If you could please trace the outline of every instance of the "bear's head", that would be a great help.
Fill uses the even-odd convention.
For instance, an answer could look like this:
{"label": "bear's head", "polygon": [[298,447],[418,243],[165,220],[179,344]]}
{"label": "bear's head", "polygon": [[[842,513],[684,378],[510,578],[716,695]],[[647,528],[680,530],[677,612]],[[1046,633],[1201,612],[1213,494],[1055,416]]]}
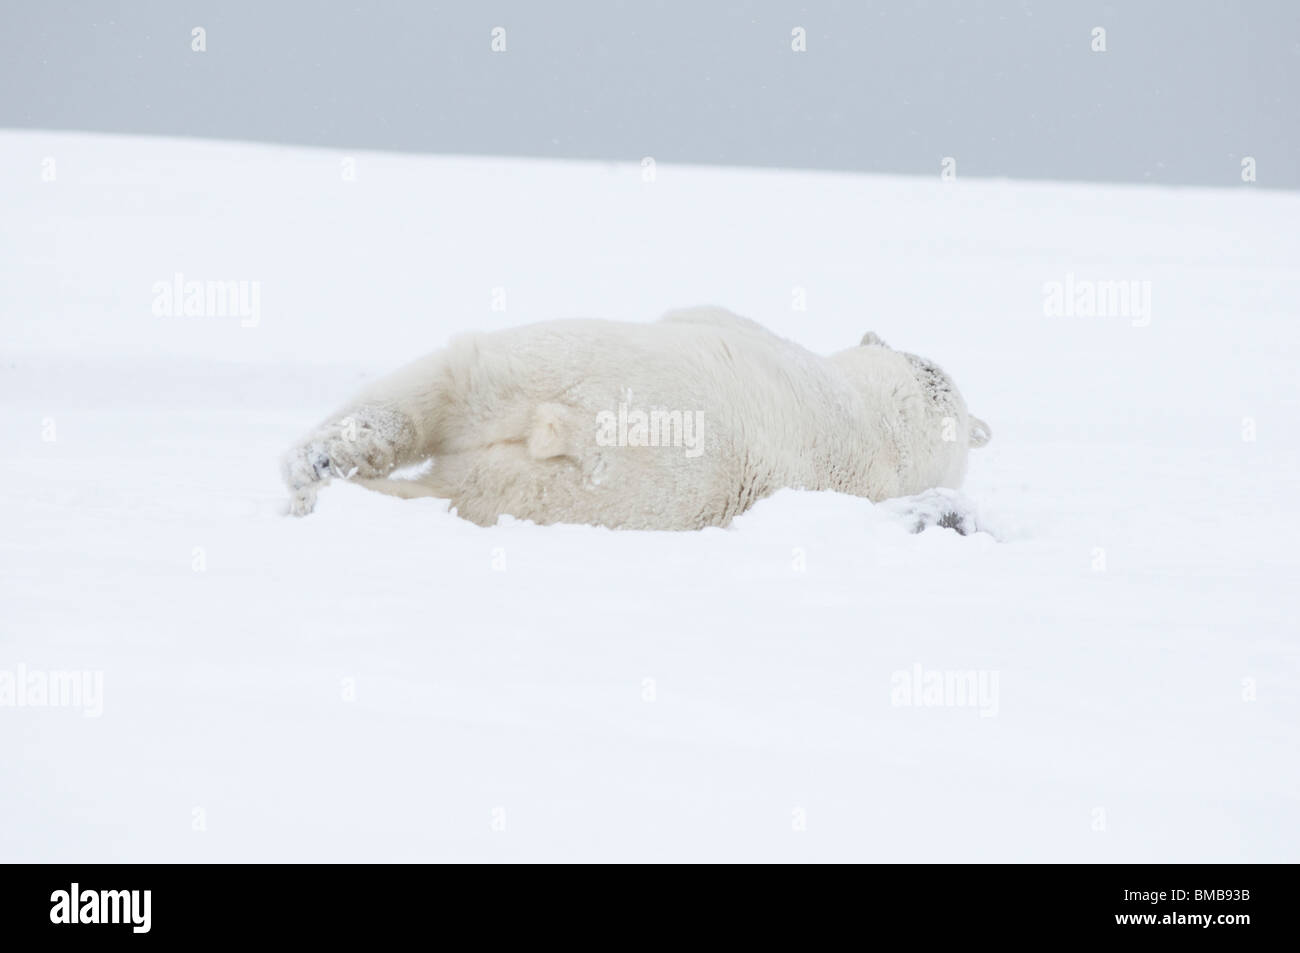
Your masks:
{"label": "bear's head", "polygon": [[858,386],[871,410],[890,422],[886,429],[898,446],[906,493],[938,486],[958,487],[964,474],[968,449],[986,446],[992,436],[988,424],[968,412],[966,405],[952,378],[931,360],[890,348],[878,335],[868,331],[857,346],[835,356],[835,360]]}

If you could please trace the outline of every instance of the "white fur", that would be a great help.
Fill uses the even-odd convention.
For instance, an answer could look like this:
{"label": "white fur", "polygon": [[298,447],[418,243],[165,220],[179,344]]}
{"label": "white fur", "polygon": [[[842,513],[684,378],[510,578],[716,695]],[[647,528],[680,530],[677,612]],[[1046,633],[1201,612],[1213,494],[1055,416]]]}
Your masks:
{"label": "white fur", "polygon": [[[434,496],[449,499],[462,517],[489,526],[504,514],[541,523],[587,523],[615,528],[678,529],[724,526],[758,500],[784,487],[831,490],[880,500],[962,482],[968,448],[988,442],[988,425],[969,415],[952,381],[930,362],[891,349],[871,333],[858,346],[823,358],[721,308],[699,308],[669,313],[652,325],[583,320],[549,322],[493,333],[468,335],[382,379],[286,454],[283,470],[297,515],[312,511],[318,488],[338,476],[399,497]],[[390,479],[393,469],[433,458],[432,469],[416,480]],[[659,423],[657,431],[639,428],[637,411]]]}

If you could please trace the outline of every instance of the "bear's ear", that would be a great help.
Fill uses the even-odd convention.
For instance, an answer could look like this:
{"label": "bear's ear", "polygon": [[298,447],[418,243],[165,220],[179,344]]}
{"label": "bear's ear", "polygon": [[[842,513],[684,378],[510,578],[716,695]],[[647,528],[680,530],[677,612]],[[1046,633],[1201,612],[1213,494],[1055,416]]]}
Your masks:
{"label": "bear's ear", "polygon": [[859,345],[864,346],[872,345],[884,347],[889,347],[886,343],[873,332],[867,332],[863,337]]}
{"label": "bear's ear", "polygon": [[972,415],[970,417],[969,447],[974,448],[979,448],[985,446],[991,439],[991,428],[986,422]]}

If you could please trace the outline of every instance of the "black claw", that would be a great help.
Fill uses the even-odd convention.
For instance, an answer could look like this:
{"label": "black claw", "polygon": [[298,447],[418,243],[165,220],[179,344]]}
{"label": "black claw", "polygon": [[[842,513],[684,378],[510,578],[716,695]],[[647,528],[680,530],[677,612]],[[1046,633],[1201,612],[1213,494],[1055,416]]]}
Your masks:
{"label": "black claw", "polygon": [[942,513],[937,525],[941,527],[953,529],[960,535],[967,536],[967,532],[964,517],[953,511]]}

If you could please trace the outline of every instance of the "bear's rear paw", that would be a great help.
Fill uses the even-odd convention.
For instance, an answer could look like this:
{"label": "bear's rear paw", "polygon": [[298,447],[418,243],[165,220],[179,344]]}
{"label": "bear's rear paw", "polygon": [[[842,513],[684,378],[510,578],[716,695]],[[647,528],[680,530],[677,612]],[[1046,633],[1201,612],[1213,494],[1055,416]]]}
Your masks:
{"label": "bear's rear paw", "polygon": [[308,485],[294,490],[291,495],[288,506],[288,515],[301,517],[310,514],[314,509],[317,496],[317,490],[316,485]]}
{"label": "bear's rear paw", "polygon": [[314,508],[316,490],[332,478],[349,479],[356,477],[371,479],[388,476],[398,466],[399,448],[410,446],[414,440],[414,429],[409,419],[395,412],[377,407],[367,407],[325,425],[287,453],[282,461],[282,476],[293,493],[289,510],[296,515],[304,515]]}
{"label": "bear's rear paw", "polygon": [[332,475],[330,458],[324,441],[313,439],[289,451],[282,460],[282,474],[287,485],[295,490],[328,481]]}
{"label": "bear's rear paw", "polygon": [[411,447],[415,438],[414,428],[409,419],[396,413],[376,408],[364,408],[323,427],[291,452],[286,459],[285,476],[290,486],[301,486],[334,478],[349,479],[353,477],[378,478],[387,476],[397,467],[401,447]]}

